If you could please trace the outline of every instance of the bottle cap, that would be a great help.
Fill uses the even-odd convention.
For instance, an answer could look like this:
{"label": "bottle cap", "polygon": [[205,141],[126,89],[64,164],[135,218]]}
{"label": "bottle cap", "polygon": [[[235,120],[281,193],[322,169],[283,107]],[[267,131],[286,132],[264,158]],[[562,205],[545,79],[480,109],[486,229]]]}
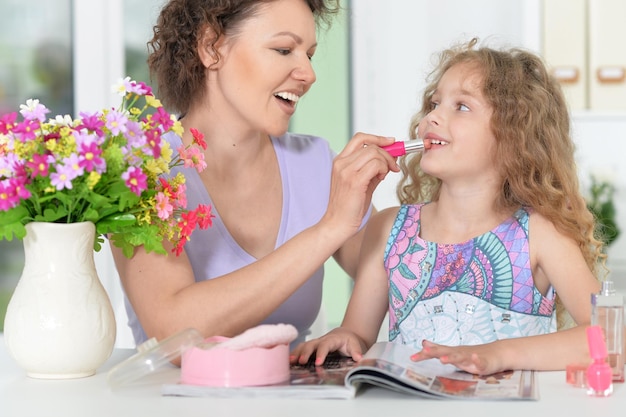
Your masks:
{"label": "bottle cap", "polygon": [[612,295],[616,293],[614,285],[614,282],[610,280],[604,280],[606,281],[602,281],[602,285],[601,289],[600,294],[605,295]]}
{"label": "bottle cap", "polygon": [[599,325],[593,325],[586,328],[590,356],[594,360],[598,360],[605,359],[608,355],[605,341],[604,336],[602,329]]}

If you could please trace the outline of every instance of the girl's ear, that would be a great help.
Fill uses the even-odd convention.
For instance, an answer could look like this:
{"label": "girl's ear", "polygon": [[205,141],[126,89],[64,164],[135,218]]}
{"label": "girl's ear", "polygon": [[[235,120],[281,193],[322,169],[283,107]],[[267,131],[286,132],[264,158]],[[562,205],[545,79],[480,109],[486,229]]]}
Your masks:
{"label": "girl's ear", "polygon": [[199,57],[205,68],[210,69],[216,69],[220,61],[220,56],[218,52],[219,46],[221,39],[216,39],[217,37],[214,30],[209,26],[207,26],[198,40],[198,44],[197,48]]}

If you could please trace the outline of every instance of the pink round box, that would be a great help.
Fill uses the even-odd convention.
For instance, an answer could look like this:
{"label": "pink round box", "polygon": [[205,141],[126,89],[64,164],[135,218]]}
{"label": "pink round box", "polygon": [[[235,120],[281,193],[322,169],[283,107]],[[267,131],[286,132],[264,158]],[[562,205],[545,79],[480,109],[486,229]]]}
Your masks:
{"label": "pink round box", "polygon": [[[285,344],[280,344],[270,348],[255,347],[239,350],[228,349],[217,346],[206,349],[199,347],[193,347],[183,352],[181,364],[181,384],[228,387],[271,385],[288,381],[290,376],[289,361],[289,346]],[[218,343],[228,340],[228,338],[218,336],[205,339],[205,343]]]}

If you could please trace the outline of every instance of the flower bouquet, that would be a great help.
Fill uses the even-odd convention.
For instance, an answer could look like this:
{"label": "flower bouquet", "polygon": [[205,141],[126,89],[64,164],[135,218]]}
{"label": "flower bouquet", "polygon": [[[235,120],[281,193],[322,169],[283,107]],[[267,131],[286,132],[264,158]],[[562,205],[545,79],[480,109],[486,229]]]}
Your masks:
{"label": "flower bouquet", "polygon": [[194,145],[177,148],[178,156],[172,158],[173,150],[162,136],[170,131],[182,136],[183,128],[179,121],[165,111],[148,86],[127,77],[114,88],[123,97],[120,109],[106,109],[91,114],[82,112],[76,120],[65,114],[46,121],[47,108],[37,100],[29,100],[21,108],[22,121],[18,121],[16,112],[0,116],[0,239],[23,238],[26,234],[25,225],[30,222],[70,223],[93,222],[96,227],[95,251],[100,250],[104,235],[128,257],[132,256],[135,247],[143,245],[147,252],[167,253],[162,243],[169,240],[176,255],[181,253],[184,245],[197,226],[204,229],[211,225],[211,207],[201,205],[191,211],[186,208],[185,179],[182,174],[168,175],[172,167],[179,165],[192,166],[200,171],[206,167],[200,147],[206,148],[202,134],[193,128]]}

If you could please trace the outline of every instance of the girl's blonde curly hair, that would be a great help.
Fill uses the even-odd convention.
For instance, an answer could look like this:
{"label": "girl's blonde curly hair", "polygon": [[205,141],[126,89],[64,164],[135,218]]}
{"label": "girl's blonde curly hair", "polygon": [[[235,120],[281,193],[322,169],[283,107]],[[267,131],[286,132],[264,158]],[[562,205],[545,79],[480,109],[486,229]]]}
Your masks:
{"label": "girl's blonde curly hair", "polygon": [[[549,73],[541,59],[533,53],[517,48],[498,50],[486,47],[477,47],[478,40],[473,38],[470,42],[444,50],[439,57],[439,64],[428,78],[429,83],[424,92],[421,110],[411,118],[409,133],[415,139],[418,123],[431,109],[431,99],[443,74],[456,64],[471,64],[482,76],[482,93],[492,108],[491,128],[496,139],[494,162],[501,174],[500,195],[496,201],[496,210],[510,209],[522,206],[528,207],[550,220],[560,232],[573,239],[578,245],[589,267],[597,277],[600,265],[604,266],[606,256],[603,252],[602,241],[595,235],[595,220],[580,191],[574,154],[575,147],[570,135],[570,122],[568,108],[560,86]],[[420,170],[421,154],[401,159],[400,165],[404,175],[397,189],[398,198],[404,204],[438,200],[441,182]]]}

